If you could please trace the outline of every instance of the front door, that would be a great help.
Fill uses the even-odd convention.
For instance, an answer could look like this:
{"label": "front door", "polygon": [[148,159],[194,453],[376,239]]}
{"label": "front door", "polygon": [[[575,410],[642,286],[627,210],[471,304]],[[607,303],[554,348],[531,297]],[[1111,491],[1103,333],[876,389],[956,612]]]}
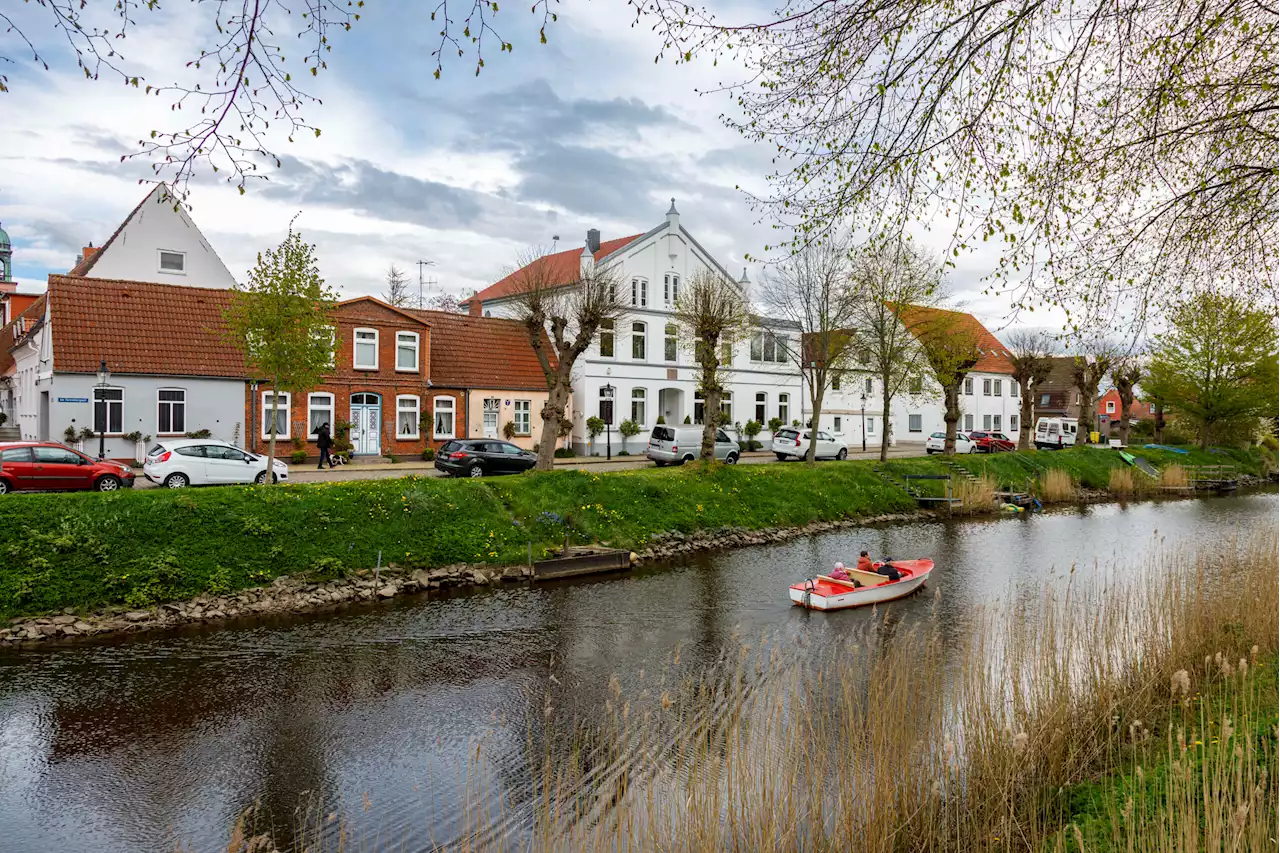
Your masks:
{"label": "front door", "polygon": [[483,436],[487,438],[497,438],[498,434],[498,426],[500,406],[500,400],[497,398],[485,398],[483,401]]}
{"label": "front door", "polygon": [[351,415],[350,420],[352,424],[350,435],[354,454],[378,456],[381,452],[380,444],[381,432],[381,398],[379,394],[359,393],[351,396]]}

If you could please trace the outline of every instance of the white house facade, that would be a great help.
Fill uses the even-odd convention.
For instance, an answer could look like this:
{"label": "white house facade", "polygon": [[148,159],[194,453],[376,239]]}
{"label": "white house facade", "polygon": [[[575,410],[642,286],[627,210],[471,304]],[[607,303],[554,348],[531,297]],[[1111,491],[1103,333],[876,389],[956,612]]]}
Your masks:
{"label": "white house facade", "polygon": [[[640,453],[660,415],[667,424],[701,423],[705,413],[698,387],[698,368],[691,348],[676,326],[675,306],[681,287],[700,271],[710,271],[733,283],[734,279],[681,224],[674,200],[664,222],[645,233],[601,243],[598,231],[589,231],[585,248],[551,255],[544,260],[566,285],[575,280],[583,268],[593,265],[615,265],[626,313],[600,332],[595,342],[579,359],[573,371],[572,442],[575,451],[603,453],[607,443],[616,452],[624,447],[617,425],[631,419],[643,430],[626,444],[627,453]],[[785,354],[799,346],[799,329],[782,322],[762,318],[746,339],[732,344],[722,408],[731,424],[778,417],[787,422],[800,419],[803,404],[800,374]],[[518,318],[518,272],[477,293],[465,306],[474,314]],[[613,399],[614,425],[592,443],[586,431],[586,419],[600,414],[602,401]],[[737,283],[745,301],[746,272]]]}

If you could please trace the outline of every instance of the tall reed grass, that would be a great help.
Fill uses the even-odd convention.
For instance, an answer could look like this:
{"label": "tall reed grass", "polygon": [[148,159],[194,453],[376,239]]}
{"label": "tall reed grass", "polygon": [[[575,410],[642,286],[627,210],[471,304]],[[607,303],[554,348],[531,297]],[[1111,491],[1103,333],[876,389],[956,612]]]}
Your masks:
{"label": "tall reed grass", "polygon": [[984,474],[973,479],[963,478],[954,479],[952,497],[958,499],[960,511],[966,513],[972,513],[991,512],[994,506],[997,484],[994,478]]}
{"label": "tall reed grass", "polygon": [[1174,488],[1186,488],[1189,484],[1186,469],[1180,465],[1174,463],[1167,466],[1161,470],[1160,485],[1165,487]]}
{"label": "tall reed grass", "polygon": [[1039,497],[1044,502],[1065,502],[1075,500],[1078,495],[1077,484],[1069,473],[1061,469],[1051,468],[1042,472],[1038,484]]}
{"label": "tall reed grass", "polygon": [[[544,745],[542,765],[523,794],[495,811],[476,805],[470,831],[439,848],[454,851],[762,851],[834,851],[976,853],[1241,851],[1266,849],[1277,822],[1276,772],[1277,532],[1272,527],[1198,553],[1157,548],[1144,563],[1076,573],[1038,598],[1015,594],[975,609],[959,632],[941,596],[965,596],[963,589],[937,589],[933,615],[910,626],[890,607],[856,640],[833,646],[822,638],[760,642],[731,649],[697,679],[659,684],[630,697],[614,682],[602,721]],[[309,836],[314,852],[401,848],[360,845],[341,819],[337,827]],[[471,774],[485,777],[485,753],[477,747]],[[234,853],[248,849],[242,827]]]}

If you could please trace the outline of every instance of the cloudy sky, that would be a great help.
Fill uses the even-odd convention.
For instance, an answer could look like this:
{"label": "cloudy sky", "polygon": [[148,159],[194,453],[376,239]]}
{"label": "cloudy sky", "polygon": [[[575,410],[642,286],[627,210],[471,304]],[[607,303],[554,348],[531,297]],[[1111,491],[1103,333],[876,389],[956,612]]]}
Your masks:
{"label": "cloudy sky", "polygon": [[[631,26],[633,14],[624,0],[562,0],[545,46],[537,42],[538,23],[525,6],[505,6],[499,20],[513,53],[486,52],[486,67],[477,78],[468,59],[447,61],[441,80],[433,79],[435,32],[424,5],[401,0],[373,0],[352,32],[335,34],[329,68],[309,90],[324,100],[304,113],[324,133],[294,142],[271,138],[284,164],[242,195],[206,174],[192,185],[192,215],[236,277],[242,278],[259,250],[279,242],[295,212],[304,236],[317,244],[324,276],[346,295],[382,292],[386,267],[394,262],[417,281],[417,260],[430,260],[437,289],[462,294],[496,281],[521,250],[560,238],[559,249],[581,246],[588,228],[598,227],[605,239],[646,230],[659,223],[674,196],[685,226],[730,270],[746,267],[757,282],[763,269],[744,260],[778,238],[735,186],[764,190],[770,147],[750,144],[720,124],[719,113],[733,104],[724,96],[697,94],[735,76],[732,65],[654,63],[659,41],[647,26]],[[15,275],[26,290],[42,289],[46,274],[69,270],[81,245],[100,245],[147,191],[137,180],[151,175],[147,161],[119,161],[153,130],[177,127],[168,99],[149,98],[115,80],[86,81],[38,4],[23,4],[18,19],[48,57],[49,72],[28,60],[11,36],[0,36],[11,92],[0,96],[8,120],[0,160],[0,221],[15,243]],[[180,79],[196,45],[209,43],[209,4],[176,4],[162,12],[140,11],[122,47],[126,67],[154,82]],[[1008,323],[1008,302],[979,293],[992,258],[963,257],[949,284],[955,300],[996,330]],[[724,14],[738,17],[750,4],[742,0],[723,0]]]}

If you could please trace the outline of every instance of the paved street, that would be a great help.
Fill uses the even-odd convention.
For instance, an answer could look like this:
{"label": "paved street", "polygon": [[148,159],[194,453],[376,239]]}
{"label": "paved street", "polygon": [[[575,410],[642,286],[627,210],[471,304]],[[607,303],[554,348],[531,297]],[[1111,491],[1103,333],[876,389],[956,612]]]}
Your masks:
{"label": "paved street", "polygon": [[[417,460],[395,464],[381,463],[348,465],[329,470],[318,470],[310,464],[290,467],[290,482],[320,482],[395,478],[413,475],[435,477],[444,476],[429,462]],[[594,471],[616,471],[653,467],[653,462],[642,456],[628,456],[607,461],[602,457],[583,457],[556,460],[556,468],[575,468]],[[741,464],[778,464],[773,453],[753,452],[742,455]],[[890,456],[898,458],[923,455],[923,447],[919,445],[907,445],[889,449]],[[849,459],[878,459],[878,451],[869,449],[866,454],[851,449]],[[139,472],[135,488],[157,488],[156,484],[147,481]]]}

